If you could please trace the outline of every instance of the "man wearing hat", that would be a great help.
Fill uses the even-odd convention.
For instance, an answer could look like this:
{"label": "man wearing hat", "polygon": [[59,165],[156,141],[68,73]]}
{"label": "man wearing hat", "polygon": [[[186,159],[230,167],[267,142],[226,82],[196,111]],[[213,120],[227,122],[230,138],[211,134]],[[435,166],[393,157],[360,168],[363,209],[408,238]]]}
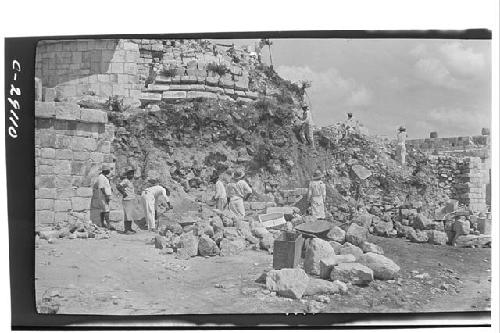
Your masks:
{"label": "man wearing hat", "polygon": [[325,219],[325,208],[324,203],[326,196],[326,186],[321,179],[322,179],[322,173],[320,170],[316,170],[313,175],[312,181],[310,181],[308,191],[308,202],[310,203],[312,216],[318,219]]}
{"label": "man wearing hat", "polygon": [[313,134],[313,124],[312,117],[309,106],[304,104],[302,107],[303,113],[302,124],[300,132],[300,136],[303,141],[307,141],[311,146],[312,144],[312,146],[314,150],[315,146]]}
{"label": "man wearing hat", "polygon": [[165,203],[171,208],[170,199],[170,192],[167,187],[158,184],[145,189],[141,194],[141,198],[143,205],[145,215],[148,228],[149,231],[155,231],[157,227],[156,224],[156,210],[159,205]]}
{"label": "man wearing hat", "polygon": [[114,230],[109,221],[109,215],[110,209],[109,205],[111,197],[111,187],[109,182],[109,178],[111,173],[111,169],[107,166],[103,166],[99,175],[93,185],[93,193],[91,201],[90,213],[91,217],[91,221],[98,226],[105,227],[111,230]]}
{"label": "man wearing hat", "polygon": [[134,214],[134,205],[135,193],[134,186],[132,182],[135,174],[135,168],[130,167],[126,170],[125,177],[117,186],[118,191],[122,194],[123,199],[122,199],[124,218],[124,233],[128,234],[136,232],[132,228],[132,222]]}
{"label": "man wearing hat", "polygon": [[406,150],[406,146],[405,144],[407,136],[406,130],[404,126],[400,126],[398,131],[397,138],[397,144],[396,155],[399,162],[403,165],[405,165]]}
{"label": "man wearing hat", "polygon": [[214,178],[215,181],[216,179],[215,188],[215,193],[214,198],[216,202],[216,208],[222,211],[225,207],[227,204],[227,194],[225,186],[223,180],[223,174],[221,173],[217,173]]}
{"label": "man wearing hat", "polygon": [[251,188],[248,184],[244,179],[245,174],[243,170],[235,171],[233,175],[233,182],[228,184],[227,193],[229,200],[229,210],[231,211],[239,217],[243,219],[246,213],[245,211],[244,202],[253,192]]}

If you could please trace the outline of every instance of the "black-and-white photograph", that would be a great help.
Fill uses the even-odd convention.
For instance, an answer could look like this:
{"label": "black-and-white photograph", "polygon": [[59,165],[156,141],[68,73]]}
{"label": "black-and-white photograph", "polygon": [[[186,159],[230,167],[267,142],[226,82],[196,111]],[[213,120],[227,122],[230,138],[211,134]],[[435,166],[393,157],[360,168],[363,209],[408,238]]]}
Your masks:
{"label": "black-and-white photograph", "polygon": [[142,39],[130,38],[48,39],[37,42],[35,64],[35,300],[38,313],[120,315],[300,313],[412,313],[491,311],[491,39],[362,38]]}

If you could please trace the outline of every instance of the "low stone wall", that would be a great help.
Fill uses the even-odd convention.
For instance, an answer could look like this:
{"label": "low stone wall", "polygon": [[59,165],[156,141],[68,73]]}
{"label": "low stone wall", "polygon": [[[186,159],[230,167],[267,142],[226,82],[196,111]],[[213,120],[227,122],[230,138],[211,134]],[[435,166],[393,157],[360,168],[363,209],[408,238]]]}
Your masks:
{"label": "low stone wall", "polygon": [[464,157],[466,156],[479,157],[483,159],[489,159],[490,153],[489,154],[490,144],[491,144],[489,135],[481,135],[477,136],[454,137],[444,138],[435,138],[419,139],[407,140],[406,143],[407,149],[412,147],[427,152],[437,154],[444,154]]}
{"label": "low stone wall", "polygon": [[35,225],[47,225],[77,219],[89,220],[90,201],[93,182],[104,164],[114,168],[111,143],[114,137],[114,126],[107,123],[107,116],[106,111],[86,109],[81,109],[77,104],[58,102],[36,102],[35,107],[35,206],[36,214]]}

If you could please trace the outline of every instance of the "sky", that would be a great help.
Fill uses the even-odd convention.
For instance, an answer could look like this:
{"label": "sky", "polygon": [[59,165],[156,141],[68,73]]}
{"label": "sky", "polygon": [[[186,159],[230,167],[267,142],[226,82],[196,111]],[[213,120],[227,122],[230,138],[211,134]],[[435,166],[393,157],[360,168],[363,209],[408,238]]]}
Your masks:
{"label": "sky", "polygon": [[[284,78],[292,81],[309,80],[313,83],[307,91],[315,125],[322,126],[333,124],[346,118],[346,112],[352,112],[355,118],[368,128],[370,133],[385,136],[394,136],[400,124],[406,127],[409,138],[428,138],[431,131],[437,131],[440,137],[479,135],[483,127],[490,127],[491,119],[491,42],[486,40],[419,39],[273,39],[271,49],[274,68]],[[266,46],[263,53],[263,60],[269,64],[269,54]],[[254,44],[255,40],[240,40],[234,44]]]}

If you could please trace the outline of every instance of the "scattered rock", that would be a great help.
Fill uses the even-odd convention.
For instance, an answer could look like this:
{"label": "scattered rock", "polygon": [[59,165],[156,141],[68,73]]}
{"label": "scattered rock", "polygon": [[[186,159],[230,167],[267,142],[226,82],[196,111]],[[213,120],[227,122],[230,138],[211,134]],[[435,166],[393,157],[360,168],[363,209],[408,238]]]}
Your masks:
{"label": "scattered rock", "polygon": [[224,236],[224,238],[226,238],[230,240],[234,240],[240,237],[240,235],[236,227],[226,227],[223,232]]}
{"label": "scattered rock", "polygon": [[358,262],[370,268],[373,272],[375,278],[383,280],[392,280],[401,268],[390,259],[382,255],[370,252],[362,255],[359,259]]}
{"label": "scattered rock", "polygon": [[342,244],[345,242],[345,238],[346,232],[339,227],[337,226],[333,226],[329,231],[326,236],[326,238],[332,241],[338,242],[338,243]]}
{"label": "scattered rock", "polygon": [[310,240],[310,241],[305,254],[304,263],[304,269],[306,273],[314,275],[320,275],[320,260],[331,257],[335,255],[335,251],[328,242],[318,238],[314,238]]}
{"label": "scattered rock", "polygon": [[256,227],[251,230],[253,235],[256,237],[261,238],[262,238],[266,235],[270,233],[269,232],[265,227]]}
{"label": "scattered rock", "polygon": [[167,223],[165,226],[165,230],[167,230],[173,233],[174,234],[180,235],[183,233],[183,229],[182,226],[178,223]]}
{"label": "scattered rock", "polygon": [[154,239],[154,242],[155,248],[159,249],[163,249],[166,245],[167,241],[166,237],[158,235],[156,235]]}
{"label": "scattered rock", "polygon": [[448,241],[448,237],[446,233],[442,231],[433,230],[429,230],[427,233],[428,237],[428,242],[432,244],[439,245],[445,245]]}
{"label": "scattered rock", "polygon": [[358,225],[364,228],[366,228],[370,227],[373,221],[374,216],[368,213],[364,213],[366,214],[357,215],[359,216],[354,217],[353,222]]}
{"label": "scattered rock", "polygon": [[384,253],[383,249],[379,246],[375,244],[368,242],[363,242],[360,247],[364,253],[370,252],[380,254],[384,254]]}
{"label": "scattered rock", "polygon": [[352,255],[357,259],[363,254],[363,250],[360,248],[348,242],[347,242],[343,244],[343,246],[339,249],[340,255]]}
{"label": "scattered rock", "polygon": [[244,239],[240,238],[234,239],[236,240],[230,240],[225,238],[221,240],[220,245],[220,255],[223,256],[228,256],[235,255],[239,253],[244,250],[246,246],[245,241]]}
{"label": "scattered rock", "polygon": [[330,281],[325,280],[323,279],[309,278],[309,281],[306,289],[303,295],[306,296],[311,296],[319,294],[332,294],[339,293],[340,291],[339,285]]}
{"label": "scattered rock", "polygon": [[175,251],[171,248],[168,247],[164,248],[160,251],[160,254],[165,255],[169,254],[173,254],[174,252]]}
{"label": "scattered rock", "polygon": [[212,256],[217,255],[221,252],[215,241],[210,238],[206,235],[204,235],[199,238],[198,247],[198,249],[199,255],[204,256]]}
{"label": "scattered rock", "polygon": [[267,273],[266,280],[266,287],[268,290],[276,292],[279,296],[286,297],[296,299],[300,299],[304,293],[308,285],[309,279],[308,275],[302,269],[298,268],[294,269],[287,268],[279,270],[272,270]]}
{"label": "scattered rock", "polygon": [[178,248],[176,254],[176,259],[183,260],[187,260],[191,258],[191,256],[187,249],[183,248]]}
{"label": "scattered rock", "polygon": [[356,223],[352,223],[349,227],[347,231],[345,241],[353,244],[357,246],[363,242],[367,240],[368,233],[368,229],[360,226]]}
{"label": "scattered rock", "polygon": [[329,241],[329,243],[334,250],[335,252],[335,254],[340,254],[340,249],[342,246],[343,245],[335,241]]}
{"label": "scattered rock", "polygon": [[419,230],[424,230],[429,229],[430,225],[431,225],[431,221],[422,214],[420,213],[421,214],[417,214],[414,220],[413,224],[413,228]]}
{"label": "scattered rock", "polygon": [[413,230],[409,231],[408,238],[411,242],[418,243],[425,243],[428,241],[428,237],[427,232],[426,232],[422,230],[417,230],[411,229]]}
{"label": "scattered rock", "polygon": [[393,228],[393,223],[391,222],[385,222],[381,221],[376,224],[374,224],[374,233],[377,235],[384,237],[388,237],[391,235]]}
{"label": "scattered rock", "polygon": [[336,255],[326,258],[320,260],[320,277],[323,279],[329,279],[331,274],[332,269],[337,265],[341,263],[351,263],[356,261],[356,259],[353,255],[349,254],[345,255]]}
{"label": "scattered rock", "polygon": [[269,251],[271,253],[273,252],[274,246],[274,240],[275,240],[272,234],[270,233],[268,233],[260,240],[259,245],[261,249]]}
{"label": "scattered rock", "polygon": [[330,280],[338,280],[342,282],[348,283],[349,282],[356,285],[365,285],[373,281],[373,271],[369,268],[359,263],[341,263],[333,268],[331,273]]}
{"label": "scattered rock", "polygon": [[198,237],[195,236],[191,233],[185,233],[187,234],[182,234],[180,237],[180,247],[185,249],[190,256],[196,256],[198,253]]}
{"label": "scattered rock", "polygon": [[453,231],[458,235],[468,235],[470,232],[470,222],[467,220],[458,220],[454,222],[453,227]]}

